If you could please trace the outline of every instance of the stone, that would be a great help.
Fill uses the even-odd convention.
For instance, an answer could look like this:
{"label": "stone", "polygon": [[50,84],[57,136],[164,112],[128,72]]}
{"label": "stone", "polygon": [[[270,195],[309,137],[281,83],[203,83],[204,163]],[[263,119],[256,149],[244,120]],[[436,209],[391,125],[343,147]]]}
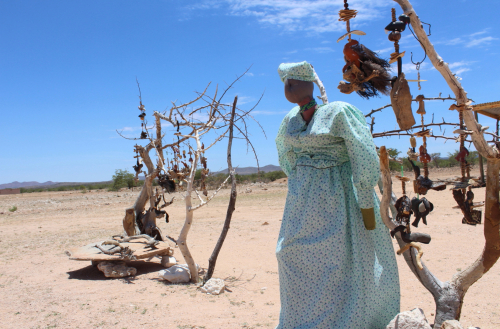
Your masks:
{"label": "stone", "polygon": [[172,267],[173,266],[177,264],[177,261],[175,257],[166,255],[164,256],[162,256],[161,263],[162,266],[166,268]]}
{"label": "stone", "polygon": [[[179,265],[174,265],[164,270],[159,271],[159,275],[160,279],[168,281],[172,283],[186,283],[190,281],[191,275],[187,264],[177,264]],[[199,266],[200,265],[196,264],[197,269],[199,272]]]}
{"label": "stone", "polygon": [[460,323],[456,320],[448,320],[444,322],[443,322],[441,326],[441,329],[464,329]]}
{"label": "stone", "polygon": [[390,322],[386,329],[432,329],[427,320],[422,309],[418,308],[413,309],[413,310],[400,313]]}
{"label": "stone", "polygon": [[136,275],[137,271],[136,268],[128,267],[125,262],[112,262],[105,261],[98,263],[97,268],[104,273],[105,276],[109,278],[118,278]]}
{"label": "stone", "polygon": [[245,193],[251,193],[252,191],[252,189],[250,188],[246,188]]}
{"label": "stone", "polygon": [[224,292],[225,285],[224,280],[220,279],[212,278],[206,282],[204,286],[200,287],[200,290],[204,293],[211,295],[218,295],[223,292]]}

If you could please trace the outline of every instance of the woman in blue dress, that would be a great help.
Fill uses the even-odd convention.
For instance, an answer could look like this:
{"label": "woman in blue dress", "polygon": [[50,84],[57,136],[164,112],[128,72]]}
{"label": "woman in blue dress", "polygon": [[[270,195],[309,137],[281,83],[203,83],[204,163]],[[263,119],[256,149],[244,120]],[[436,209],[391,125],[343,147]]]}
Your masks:
{"label": "woman in blue dress", "polygon": [[288,192],[276,252],[279,270],[281,308],[278,329],[298,328],[303,329],[321,328],[350,329],[383,329],[399,311],[400,296],[397,266],[389,232],[382,222],[379,211],[379,202],[374,190],[379,178],[379,160],[373,140],[362,113],[352,105],[342,102],[336,102],[318,106],[313,97],[315,75],[314,70],[308,62],[281,64],[278,70],[281,78],[285,85],[285,96],[290,102],[298,104],[285,117],[280,127],[276,141],[281,169],[288,175]]}

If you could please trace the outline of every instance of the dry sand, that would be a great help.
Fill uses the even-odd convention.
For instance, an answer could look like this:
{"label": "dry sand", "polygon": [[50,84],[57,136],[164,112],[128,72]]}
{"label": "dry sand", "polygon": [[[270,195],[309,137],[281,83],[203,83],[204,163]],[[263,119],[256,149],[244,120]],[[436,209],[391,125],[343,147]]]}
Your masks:
{"label": "dry sand", "polygon": [[[273,328],[277,325],[280,305],[277,266],[274,252],[286,195],[286,184],[282,180],[271,184],[247,186],[240,186],[236,209],[229,233],[218,260],[214,277],[225,279],[231,291],[215,296],[202,294],[195,286],[186,284],[169,284],[158,280],[157,272],[162,269],[157,258],[151,262],[131,262],[138,271],[137,277],[125,279],[108,279],[88,262],[70,261],[64,250],[102,240],[123,231],[121,224],[125,209],[133,204],[138,192],[50,192],[0,196],[0,314],[1,328]],[[450,191],[431,192],[426,197],[435,204],[435,209],[428,218],[429,226],[421,225],[418,230],[432,235],[432,243],[424,247],[423,260],[439,279],[447,281],[458,271],[465,268],[479,256],[484,246],[483,225],[474,227],[461,224],[461,212],[452,208],[455,204]],[[465,298],[461,321],[464,326],[475,325],[483,329],[500,328],[500,263],[496,265],[470,288]],[[197,211],[188,242],[195,260],[203,267],[207,267],[209,256],[216,242],[225,217],[229,190],[222,190],[210,205]],[[431,323],[435,312],[433,299],[409,270],[402,256],[397,256],[402,291],[401,310],[422,307]],[[164,235],[177,236],[183,223],[184,206],[177,192],[177,201],[168,208],[170,223],[158,223]],[[431,172],[431,176],[448,177],[459,173],[443,170]],[[484,188],[475,189],[476,201],[484,201]],[[179,261],[184,262],[177,247],[174,254]],[[15,204],[19,209],[11,214],[7,209]],[[401,189],[397,182],[393,188],[399,196]],[[243,193],[247,187],[252,188],[252,193]]]}

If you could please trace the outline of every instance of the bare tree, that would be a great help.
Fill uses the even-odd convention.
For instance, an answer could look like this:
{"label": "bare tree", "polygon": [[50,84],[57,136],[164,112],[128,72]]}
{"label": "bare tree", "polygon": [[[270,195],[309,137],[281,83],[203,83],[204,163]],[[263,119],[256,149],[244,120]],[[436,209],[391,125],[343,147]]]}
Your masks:
{"label": "bare tree", "polygon": [[[459,320],[465,294],[471,285],[481,278],[496,262],[500,256],[500,220],[499,187],[500,154],[495,145],[489,145],[484,136],[485,132],[481,125],[475,119],[470,100],[457,78],[451,71],[447,63],[439,56],[430,42],[419,18],[408,0],[393,0],[400,5],[406,15],[410,17],[411,25],[424,50],[434,66],[442,75],[454,94],[456,102],[450,109],[458,110],[468,131],[461,130],[461,134],[469,136],[476,149],[487,161],[486,193],[484,226],[485,246],[482,253],[477,260],[466,269],[455,274],[449,281],[443,282],[436,278],[422,262],[422,270],[419,269],[419,248],[411,248],[403,253],[408,266],[423,285],[434,297],[436,304],[435,328],[440,328],[442,323],[447,320]],[[388,211],[390,206],[394,217],[395,210],[393,204],[396,198],[392,192],[392,185],[385,148],[381,152],[381,162],[383,193],[381,204],[381,214],[386,225],[393,231],[396,225],[392,220]],[[402,239],[400,231],[396,235],[398,243],[402,248],[407,245]]]}
{"label": "bare tree", "polygon": [[[213,97],[206,95],[209,86],[192,101],[179,105],[173,103],[170,109],[162,113],[155,111],[153,115],[155,122],[153,129],[147,127],[145,119],[145,108],[140,97],[140,106],[143,131],[140,138],[148,141],[145,146],[135,145],[137,163],[134,167],[137,179],[140,173],[145,174],[145,182],[133,208],[127,209],[124,221],[124,229],[128,235],[147,234],[158,240],[162,240],[161,232],[155,220],[169,215],[162,209],[172,203],[173,199],[167,202],[164,197],[165,192],[172,192],[179,189],[184,190],[185,214],[185,221],[176,242],[189,268],[191,275],[191,282],[199,282],[198,272],[195,261],[188,247],[188,234],[193,223],[195,211],[208,204],[227,182],[229,178],[233,176],[233,185],[237,183],[234,179],[234,172],[230,171],[229,176],[209,196],[206,184],[206,179],[209,174],[206,152],[223,139],[231,132],[230,143],[232,142],[234,129],[238,132],[239,138],[243,138],[254,152],[253,146],[248,138],[247,119],[253,119],[250,113],[260,101],[250,110],[245,111],[236,107],[236,98],[232,106],[223,102],[223,98],[232,87],[248,70],[227,87],[218,98],[218,87]],[[174,139],[172,143],[164,144],[163,139],[166,134],[165,126],[174,130],[173,135]],[[198,189],[195,183],[195,175],[199,168],[201,175]],[[161,188],[153,189],[153,182],[156,178]],[[192,201],[193,193],[200,201],[194,205]],[[150,155],[152,150],[157,164],[154,164]],[[207,137],[211,137],[207,147],[204,143]],[[145,163],[147,171],[141,170]],[[145,211],[148,200],[149,208]],[[199,107],[194,106],[202,102]]]}

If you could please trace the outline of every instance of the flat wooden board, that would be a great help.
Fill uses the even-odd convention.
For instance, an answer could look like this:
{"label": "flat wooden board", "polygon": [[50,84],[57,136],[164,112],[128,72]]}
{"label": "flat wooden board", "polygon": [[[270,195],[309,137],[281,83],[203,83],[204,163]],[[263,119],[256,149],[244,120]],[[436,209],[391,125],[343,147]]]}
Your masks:
{"label": "flat wooden board", "polygon": [[500,101],[496,101],[498,102],[494,102],[478,104],[472,106],[473,110],[480,114],[499,120],[500,118]]}
{"label": "flat wooden board", "polygon": [[[145,244],[140,242],[142,240],[136,240],[129,242],[125,242],[119,243],[125,247],[129,247],[132,251],[137,260],[149,258],[154,256],[173,255],[173,248],[170,247],[168,243],[160,241],[154,248],[149,247]],[[71,260],[92,261],[110,261],[123,260],[117,255],[108,255],[101,252],[95,245],[101,243],[102,241],[89,244],[83,247],[73,248],[68,251]],[[104,248],[110,249],[115,246],[110,245],[106,245],[102,247]]]}

